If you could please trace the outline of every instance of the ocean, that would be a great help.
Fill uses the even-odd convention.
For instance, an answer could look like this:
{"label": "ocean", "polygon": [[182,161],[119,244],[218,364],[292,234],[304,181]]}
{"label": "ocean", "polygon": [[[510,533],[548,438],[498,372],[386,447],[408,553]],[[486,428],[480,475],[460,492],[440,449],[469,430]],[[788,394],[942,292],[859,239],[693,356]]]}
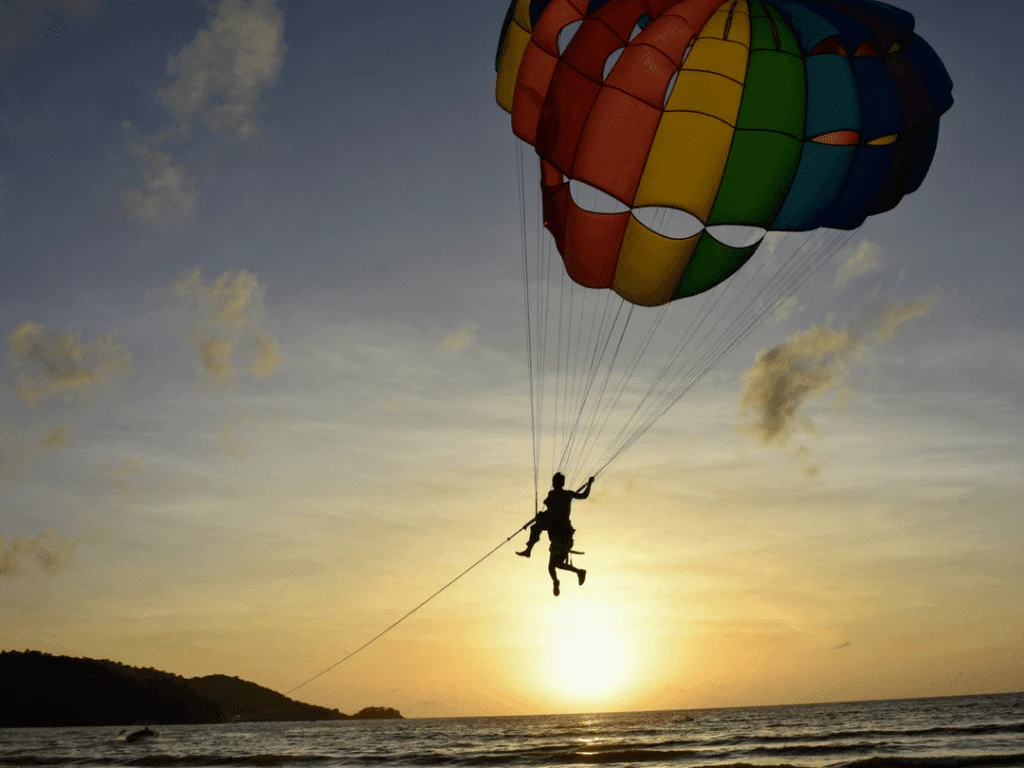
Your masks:
{"label": "ocean", "polygon": [[117,727],[41,729],[0,729],[0,766],[524,766],[597,765],[756,767],[938,768],[976,766],[1024,766],[1024,694],[1002,695],[819,705],[579,715],[302,723],[248,723],[202,726],[153,726],[159,737],[126,744]]}

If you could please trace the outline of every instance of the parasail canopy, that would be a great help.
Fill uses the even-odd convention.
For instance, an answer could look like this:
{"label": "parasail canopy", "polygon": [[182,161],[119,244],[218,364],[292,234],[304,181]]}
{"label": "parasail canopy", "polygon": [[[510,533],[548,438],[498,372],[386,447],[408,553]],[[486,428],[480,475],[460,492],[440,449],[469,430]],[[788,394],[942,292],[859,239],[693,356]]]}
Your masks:
{"label": "parasail canopy", "polygon": [[[510,116],[520,162],[520,213],[531,384],[535,485],[551,439],[550,464],[570,477],[600,473],[644,435],[666,412],[851,238],[868,217],[891,210],[923,183],[936,152],[940,117],[952,107],[952,82],[936,52],[917,34],[912,14],[876,0],[512,0],[502,26],[496,60],[496,98]],[[540,163],[527,166],[525,145],[532,147]],[[528,203],[530,186],[537,190],[536,211]],[[552,268],[553,248],[565,266]]]}
{"label": "parasail canopy", "polygon": [[631,303],[652,306],[701,293],[722,282],[747,262],[768,231],[805,231],[820,228],[855,229],[868,217],[891,209],[922,184],[935,152],[940,116],[952,106],[952,83],[936,53],[915,31],[912,14],[874,0],[513,0],[502,32],[497,61],[497,101],[511,115],[514,134],[534,147],[541,160],[545,225],[554,237],[570,278],[588,288],[610,288]]}

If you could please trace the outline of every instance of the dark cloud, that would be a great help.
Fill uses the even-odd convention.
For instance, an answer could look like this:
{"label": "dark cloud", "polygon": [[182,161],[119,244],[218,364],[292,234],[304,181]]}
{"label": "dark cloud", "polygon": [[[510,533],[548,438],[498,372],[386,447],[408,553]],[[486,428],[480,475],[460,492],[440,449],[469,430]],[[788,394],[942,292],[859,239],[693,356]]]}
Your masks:
{"label": "dark cloud", "polygon": [[[744,375],[744,387],[740,402],[742,411],[754,415],[744,429],[764,443],[785,446],[791,445],[800,433],[814,433],[813,421],[801,410],[810,400],[832,391],[844,392],[847,388],[850,368],[867,352],[871,345],[888,339],[908,320],[928,314],[937,295],[933,293],[923,297],[894,305],[877,306],[871,310],[863,321],[838,330],[824,325],[794,334],[776,347],[759,353],[755,363]],[[821,468],[810,463],[808,472],[815,475]],[[806,446],[798,446],[798,454],[807,455]]]}

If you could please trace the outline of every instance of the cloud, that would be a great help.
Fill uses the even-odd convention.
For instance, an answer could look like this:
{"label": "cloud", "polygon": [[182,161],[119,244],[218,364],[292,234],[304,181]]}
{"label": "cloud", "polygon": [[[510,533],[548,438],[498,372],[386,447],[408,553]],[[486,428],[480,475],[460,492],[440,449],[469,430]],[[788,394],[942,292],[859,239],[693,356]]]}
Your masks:
{"label": "cloud", "polygon": [[122,211],[127,218],[160,231],[184,231],[191,227],[200,195],[200,186],[184,165],[173,157],[172,151],[189,138],[197,124],[202,124],[209,133],[224,136],[230,142],[250,140],[258,133],[258,117],[263,92],[275,85],[282,65],[285,47],[283,40],[283,14],[273,0],[221,0],[214,8],[208,24],[198,32],[193,40],[168,60],[167,71],[172,78],[169,84],[157,90],[157,95],[170,112],[174,124],[149,136],[132,136],[130,123],[124,123],[129,151],[141,164],[142,187],[126,190],[122,195]]}
{"label": "cloud", "polygon": [[933,292],[916,300],[912,300],[893,306],[883,308],[876,316],[877,326],[874,330],[874,336],[877,341],[884,341],[893,335],[898,328],[911,319],[925,316],[929,313],[937,298],[937,293]]}
{"label": "cloud", "polygon": [[198,202],[200,193],[194,177],[190,177],[184,165],[175,161],[169,153],[156,149],[144,140],[129,141],[129,150],[142,164],[142,187],[127,190],[122,193],[122,213],[127,218],[160,231],[183,231],[190,228]]}
{"label": "cloud", "polygon": [[114,480],[116,489],[119,494],[128,495],[135,493],[138,489],[137,481],[143,470],[143,460],[133,457],[129,457],[122,460],[115,469],[114,474]]}
{"label": "cloud", "polygon": [[445,352],[455,352],[467,348],[473,343],[478,327],[476,324],[471,324],[447,335],[443,341],[442,347]]}
{"label": "cloud", "polygon": [[41,431],[29,436],[15,428],[10,428],[0,431],[0,477],[16,481],[20,479],[22,472],[34,462],[47,454],[59,451],[72,445],[71,429],[65,426],[58,426],[51,429]]}
{"label": "cloud", "polygon": [[[845,396],[848,390],[845,386],[850,367],[868,351],[871,342],[881,342],[891,337],[902,324],[929,311],[936,298],[934,293],[899,304],[879,306],[872,309],[863,321],[838,330],[822,325],[795,334],[776,347],[759,353],[755,363],[744,375],[744,387],[740,402],[742,413],[753,412],[754,419],[744,429],[766,444],[789,446],[800,433],[814,433],[813,422],[800,410],[812,399],[835,389]],[[806,467],[811,474],[819,472],[821,467],[813,464]],[[798,456],[806,457],[807,447],[797,446]]]}
{"label": "cloud", "polygon": [[211,132],[225,134],[231,141],[246,141],[257,133],[257,117],[262,93],[276,83],[282,64],[285,48],[283,38],[283,14],[272,0],[223,0],[215,8],[209,24],[199,32],[193,40],[168,62],[168,73],[174,77],[173,82],[157,91],[158,96],[168,108],[183,134],[187,134],[198,120]]}
{"label": "cloud", "polygon": [[226,272],[212,281],[205,281],[198,268],[181,275],[175,285],[175,292],[188,326],[187,337],[196,347],[199,368],[217,385],[230,386],[236,379],[238,367],[237,352],[244,341],[250,351],[246,370],[253,375],[263,377],[271,376],[276,369],[279,355],[277,343],[260,325],[265,309],[265,288],[253,274],[247,271]]}
{"label": "cloud", "polygon": [[72,443],[69,428],[60,426],[55,428],[45,435],[39,443],[40,448],[47,451],[54,451],[69,447]]}
{"label": "cloud", "polygon": [[785,232],[769,231],[766,235],[763,241],[763,247],[773,254],[787,238],[790,233]]}
{"label": "cloud", "polygon": [[188,339],[195,343],[198,351],[200,367],[217,383],[227,385],[233,381],[235,376],[233,356],[234,350],[234,344],[214,335],[205,338],[199,328],[194,328],[189,331]]}
{"label": "cloud", "polygon": [[246,458],[250,455],[246,446],[236,433],[232,425],[228,423],[224,423],[214,440],[215,446],[219,452],[238,458]]}
{"label": "cloud", "polygon": [[278,343],[265,333],[258,333],[254,340],[255,353],[253,361],[249,367],[249,372],[259,377],[266,378],[273,374],[277,367],[279,358]]}
{"label": "cloud", "polygon": [[5,383],[16,395],[33,408],[40,400],[60,393],[67,399],[132,371],[132,358],[128,346],[114,343],[110,334],[84,343],[74,332],[58,333],[33,322],[25,322],[10,335]]}
{"label": "cloud", "polygon": [[76,546],[76,542],[64,537],[51,528],[35,538],[15,538],[8,543],[0,537],[0,577],[17,575],[26,561],[34,562],[39,569],[46,573],[57,573],[71,569]]}
{"label": "cloud", "polygon": [[799,414],[800,408],[811,398],[824,393],[842,381],[848,360],[860,351],[849,330],[837,331],[824,326],[818,326],[809,330],[795,334],[778,346],[758,354],[756,364],[744,374],[745,387],[741,399],[741,407],[745,410],[753,410],[757,418],[751,426],[752,431],[766,443],[787,444],[798,430],[812,430],[810,419]]}
{"label": "cloud", "polygon": [[794,312],[799,310],[799,302],[796,296],[790,296],[779,304],[773,312],[773,319],[777,321],[783,321],[789,318]]}
{"label": "cloud", "polygon": [[877,271],[881,269],[880,250],[876,244],[866,240],[861,242],[859,246],[839,268],[836,275],[834,285],[838,289],[842,289],[854,278]]}

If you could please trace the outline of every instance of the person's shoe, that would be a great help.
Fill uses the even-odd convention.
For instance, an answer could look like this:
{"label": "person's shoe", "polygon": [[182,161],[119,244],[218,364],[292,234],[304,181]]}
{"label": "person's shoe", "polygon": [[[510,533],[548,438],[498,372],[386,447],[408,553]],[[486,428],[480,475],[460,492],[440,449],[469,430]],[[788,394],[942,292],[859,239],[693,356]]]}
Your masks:
{"label": "person's shoe", "polygon": [[560,592],[560,583],[557,579],[553,583],[553,593],[555,597],[559,596]]}
{"label": "person's shoe", "polygon": [[580,569],[578,572],[578,580],[580,587],[584,584],[586,577],[586,573],[587,573],[585,569]]}
{"label": "person's shoe", "polygon": [[528,558],[532,555],[530,549],[525,549],[525,550],[517,552],[516,553],[517,555]]}

